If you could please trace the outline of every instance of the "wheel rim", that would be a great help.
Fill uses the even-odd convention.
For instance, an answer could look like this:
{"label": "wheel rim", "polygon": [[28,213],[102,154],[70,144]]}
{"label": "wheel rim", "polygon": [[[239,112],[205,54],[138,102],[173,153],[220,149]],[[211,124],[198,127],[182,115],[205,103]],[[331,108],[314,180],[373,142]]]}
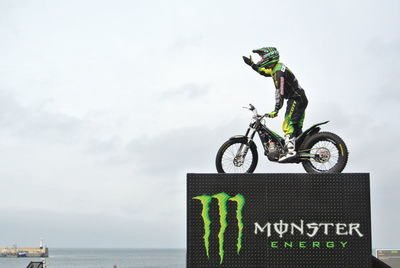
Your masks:
{"label": "wheel rim", "polygon": [[310,161],[311,164],[314,169],[320,172],[327,172],[333,168],[338,164],[339,160],[340,154],[335,142],[330,140],[319,141],[314,144],[310,150],[310,154],[316,156],[315,158],[311,158]]}
{"label": "wheel rim", "polygon": [[243,144],[242,153],[243,153],[245,145],[246,144],[240,143],[234,143],[227,147],[223,153],[221,161],[221,166],[225,173],[247,173],[249,170],[252,164],[253,160],[253,154],[252,152],[249,147],[245,157],[241,157],[240,148]]}

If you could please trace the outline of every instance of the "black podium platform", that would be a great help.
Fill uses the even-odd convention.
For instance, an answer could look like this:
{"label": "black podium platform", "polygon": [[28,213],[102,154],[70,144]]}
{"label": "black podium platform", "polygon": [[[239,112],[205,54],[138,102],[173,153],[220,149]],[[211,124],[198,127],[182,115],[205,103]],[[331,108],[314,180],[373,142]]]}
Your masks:
{"label": "black podium platform", "polygon": [[370,201],[369,174],[363,173],[351,174],[187,174],[187,267],[235,267],[248,268],[252,267],[291,268],[372,268],[371,252]]}

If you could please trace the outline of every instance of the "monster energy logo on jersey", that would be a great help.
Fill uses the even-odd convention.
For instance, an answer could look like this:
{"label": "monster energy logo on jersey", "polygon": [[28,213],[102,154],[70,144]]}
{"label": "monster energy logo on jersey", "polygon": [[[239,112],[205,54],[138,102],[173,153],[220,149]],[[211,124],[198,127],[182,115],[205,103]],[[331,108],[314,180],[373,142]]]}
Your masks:
{"label": "monster energy logo on jersey", "polygon": [[222,264],[224,257],[224,237],[225,231],[228,225],[227,220],[227,205],[228,201],[236,202],[237,207],[236,212],[236,216],[238,229],[237,248],[237,254],[239,254],[242,247],[243,224],[242,219],[242,212],[245,202],[245,198],[240,194],[235,195],[237,196],[232,197],[225,193],[220,193],[210,196],[204,195],[193,197],[193,199],[200,200],[203,207],[201,215],[203,219],[204,225],[204,244],[207,257],[210,258],[209,251],[209,239],[211,232],[211,220],[209,214],[210,206],[212,199],[216,199],[218,201],[219,213],[220,218],[219,219],[220,229],[218,234],[219,242],[219,248],[220,264]]}

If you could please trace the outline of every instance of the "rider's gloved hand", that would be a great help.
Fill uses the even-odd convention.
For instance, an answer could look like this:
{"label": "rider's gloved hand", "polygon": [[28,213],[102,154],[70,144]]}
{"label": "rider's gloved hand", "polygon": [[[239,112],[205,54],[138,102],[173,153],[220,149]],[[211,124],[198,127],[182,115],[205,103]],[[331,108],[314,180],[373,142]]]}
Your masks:
{"label": "rider's gloved hand", "polygon": [[273,112],[269,113],[266,114],[266,117],[273,118],[277,117],[278,115],[278,111],[274,110]]}
{"label": "rider's gloved hand", "polygon": [[246,64],[250,66],[253,66],[254,64],[254,63],[251,56],[249,56],[249,58],[245,56],[243,56],[243,59]]}

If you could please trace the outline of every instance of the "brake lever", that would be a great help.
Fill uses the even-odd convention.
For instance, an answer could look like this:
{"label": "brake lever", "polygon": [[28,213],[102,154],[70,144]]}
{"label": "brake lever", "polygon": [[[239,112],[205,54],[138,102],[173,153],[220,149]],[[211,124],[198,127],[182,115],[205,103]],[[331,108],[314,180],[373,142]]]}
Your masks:
{"label": "brake lever", "polygon": [[255,110],[255,107],[254,106],[250,104],[250,107],[241,107],[248,110],[253,111]]}

